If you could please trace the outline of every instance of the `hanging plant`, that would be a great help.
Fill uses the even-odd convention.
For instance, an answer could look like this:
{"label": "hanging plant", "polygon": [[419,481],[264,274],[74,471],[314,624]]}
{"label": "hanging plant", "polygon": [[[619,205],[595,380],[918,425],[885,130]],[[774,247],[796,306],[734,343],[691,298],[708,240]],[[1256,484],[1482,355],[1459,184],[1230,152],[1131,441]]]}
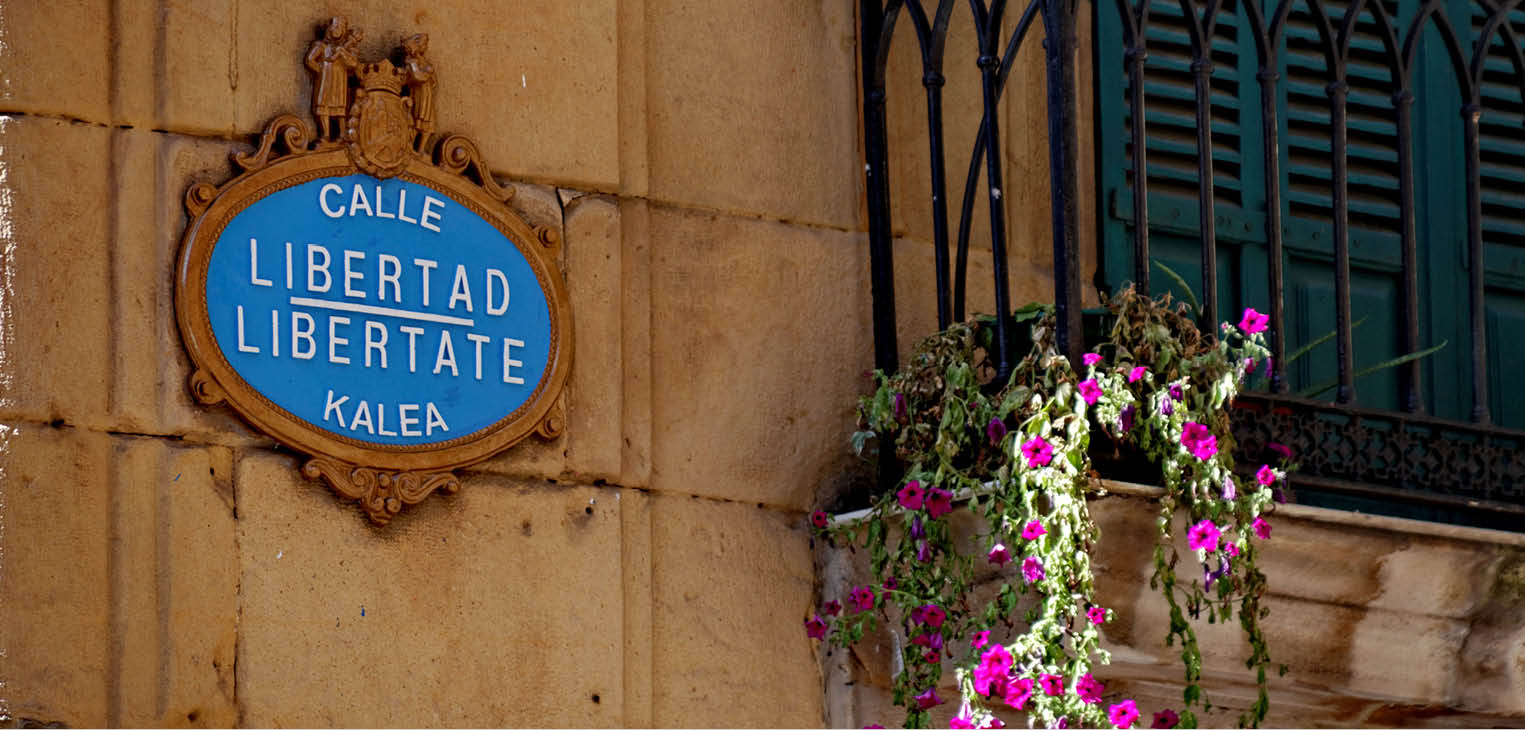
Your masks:
{"label": "hanging plant", "polygon": [[[1005,383],[993,382],[991,327],[979,321],[956,325],[919,343],[907,367],[893,375],[877,374],[877,391],[862,400],[855,445],[861,453],[871,442],[906,468],[897,490],[879,496],[866,518],[838,523],[819,511],[811,516],[819,536],[838,546],[867,550],[874,582],[830,600],[805,623],[808,635],[845,648],[885,621],[897,635],[902,667],[894,677],[893,701],[907,710],[906,727],[925,727],[931,708],[949,700],[961,702],[952,727],[1001,727],[995,708],[1018,710],[1045,727],[1133,727],[1142,712],[1133,700],[1103,701],[1104,687],[1092,669],[1111,660],[1099,633],[1116,609],[1095,602],[1092,551],[1099,537],[1086,500],[1101,489],[1089,456],[1095,433],[1157,465],[1160,497],[1151,584],[1170,609],[1167,645],[1179,645],[1186,672],[1182,706],[1154,714],[1154,727],[1196,726],[1195,708],[1208,707],[1200,686],[1201,656],[1191,618],[1228,622],[1237,617],[1251,647],[1248,663],[1259,685],[1259,698],[1240,718],[1241,725],[1256,726],[1266,715],[1269,657],[1263,632],[1265,577],[1256,565],[1257,545],[1271,536],[1266,515],[1289,468],[1290,453],[1244,477],[1235,474],[1227,408],[1253,369],[1266,360],[1266,317],[1248,308],[1237,326],[1224,324],[1220,338],[1200,333],[1186,308],[1124,290],[1109,300],[1111,335],[1084,357],[1082,374],[1055,348],[1053,316],[1035,307],[1023,311],[1032,322],[1033,348]],[[973,595],[975,568],[982,562],[1008,568],[993,598]],[[985,530],[970,537],[956,537],[947,515],[964,507],[982,519]],[[944,656],[954,659],[959,698],[942,698],[937,692]],[[1180,555],[1173,532],[1184,527],[1189,556]]]}

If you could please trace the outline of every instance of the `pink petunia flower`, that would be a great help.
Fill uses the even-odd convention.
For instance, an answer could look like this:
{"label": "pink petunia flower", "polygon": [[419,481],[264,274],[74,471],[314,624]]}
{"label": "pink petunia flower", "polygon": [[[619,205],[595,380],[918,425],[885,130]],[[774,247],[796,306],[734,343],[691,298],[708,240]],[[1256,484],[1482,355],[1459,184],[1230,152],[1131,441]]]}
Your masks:
{"label": "pink petunia flower", "polygon": [[1032,583],[1041,580],[1045,577],[1042,561],[1035,557],[1029,557],[1024,559],[1022,566],[1023,575],[1027,583]]}
{"label": "pink petunia flower", "polygon": [[952,507],[951,499],[953,495],[948,491],[935,486],[928,490],[924,501],[928,514],[933,520],[952,512]]}
{"label": "pink petunia flower", "polygon": [[1108,718],[1111,723],[1122,730],[1128,730],[1139,716],[1135,701],[1131,699],[1126,699],[1120,703],[1109,706]]}
{"label": "pink petunia flower", "polygon": [[946,617],[945,611],[935,604],[928,604],[922,607],[921,619],[923,623],[934,628],[940,628],[944,622]]}
{"label": "pink petunia flower", "polygon": [[1024,710],[1027,702],[1032,697],[1035,684],[1031,678],[1012,678],[1005,687],[1005,701],[1008,706],[1018,710]]}
{"label": "pink petunia flower", "polygon": [[1098,606],[1094,606],[1087,609],[1087,618],[1095,625],[1101,626],[1106,620],[1107,613],[1106,609]]}
{"label": "pink petunia flower", "polygon": [[1093,366],[1099,363],[1103,360],[1103,356],[1097,353],[1085,353],[1082,358],[1085,365],[1089,366]]}
{"label": "pink petunia flower", "polygon": [[918,480],[912,480],[897,492],[897,499],[900,506],[905,509],[910,510],[919,510],[923,507],[925,493]]}
{"label": "pink petunia flower", "polygon": [[992,417],[987,426],[987,436],[992,446],[998,445],[1007,432],[1007,429],[1003,421],[997,417]]}
{"label": "pink petunia flower", "polygon": [[949,725],[950,730],[974,730],[975,728],[969,705],[966,702],[955,715],[950,718]]}
{"label": "pink petunia flower", "polygon": [[1271,527],[1267,521],[1262,518],[1257,516],[1252,524],[1252,530],[1259,539],[1266,540],[1270,539]]}
{"label": "pink petunia flower", "polygon": [[829,523],[829,519],[824,511],[817,510],[812,513],[811,520],[813,525],[818,528],[826,528]]}
{"label": "pink petunia flower", "polygon": [[1211,520],[1204,519],[1189,529],[1188,534],[1188,545],[1190,549],[1195,550],[1201,549],[1210,552],[1215,552],[1218,548],[1221,531]]}
{"label": "pink petunia flower", "polygon": [[826,634],[828,626],[818,613],[804,622],[807,637],[813,639],[822,639]]}
{"label": "pink petunia flower", "polygon": [[1049,696],[1059,696],[1065,693],[1064,680],[1061,675],[1044,673],[1040,676],[1039,683],[1044,693]]}
{"label": "pink petunia flower", "polygon": [[927,710],[944,702],[936,693],[936,687],[931,687],[924,692],[916,695],[913,698],[918,708],[922,710]]}
{"label": "pink petunia flower", "polygon": [[1128,375],[1128,382],[1133,383],[1141,379],[1148,369],[1144,366],[1140,365],[1132,368]]}
{"label": "pink petunia flower", "polygon": [[1180,718],[1173,710],[1166,709],[1154,714],[1151,728],[1162,729],[1168,730],[1177,726]]}
{"label": "pink petunia flower", "polygon": [[992,547],[988,554],[988,561],[997,566],[1003,566],[1012,560],[1012,556],[1008,548],[1002,544],[999,543]]}
{"label": "pink petunia flower", "polygon": [[1264,486],[1270,486],[1276,482],[1277,478],[1276,471],[1272,469],[1269,465],[1262,465],[1256,473],[1256,479],[1258,483]]}
{"label": "pink petunia flower", "polygon": [[1289,447],[1282,444],[1273,442],[1267,444],[1267,448],[1280,455],[1283,459],[1290,460],[1293,458],[1293,454]]}
{"label": "pink petunia flower", "polygon": [[1025,525],[1020,537],[1028,540],[1032,540],[1047,534],[1046,530],[1038,520],[1032,520]]}
{"label": "pink petunia flower", "polygon": [[977,649],[985,647],[989,643],[990,631],[988,630],[983,630],[975,633],[971,642],[971,647]]}
{"label": "pink petunia flower", "polygon": [[1076,682],[1076,693],[1085,704],[1094,704],[1100,701],[1101,695],[1105,688],[1103,684],[1096,680],[1091,673],[1085,673]]}
{"label": "pink petunia flower", "polygon": [[838,600],[832,599],[823,605],[823,611],[826,615],[835,616],[840,614],[842,610],[842,605]]}
{"label": "pink petunia flower", "polygon": [[1230,542],[1226,542],[1223,547],[1224,551],[1231,557],[1238,557],[1241,553],[1241,551],[1237,544]]}
{"label": "pink petunia flower", "polygon": [[872,609],[875,601],[875,593],[873,589],[866,586],[860,586],[853,589],[850,593],[848,599],[849,603],[856,612],[864,612]]}
{"label": "pink petunia flower", "polygon": [[1245,308],[1243,316],[1238,326],[1242,330],[1247,334],[1253,334],[1265,331],[1267,328],[1269,320],[1269,316],[1258,312],[1252,308]]}
{"label": "pink petunia flower", "polygon": [[1094,405],[1103,392],[1096,380],[1093,377],[1080,382],[1078,386],[1079,393],[1088,405]]}
{"label": "pink petunia flower", "polygon": [[1205,425],[1194,422],[1188,422],[1183,425],[1181,440],[1182,445],[1191,453],[1198,458],[1205,461],[1217,453],[1217,446],[1216,439]]}
{"label": "pink petunia flower", "polygon": [[1000,730],[1006,727],[1005,723],[999,718],[991,714],[987,719],[985,723],[981,726],[981,730]]}
{"label": "pink petunia flower", "polygon": [[1052,461],[1053,447],[1045,440],[1039,437],[1034,437],[1023,444],[1021,449],[1029,468],[1033,468],[1047,465]]}
{"label": "pink petunia flower", "polygon": [[991,646],[981,655],[980,661],[973,674],[974,686],[977,693],[986,696],[1004,690],[1014,661],[1012,656],[1004,646],[997,644]]}

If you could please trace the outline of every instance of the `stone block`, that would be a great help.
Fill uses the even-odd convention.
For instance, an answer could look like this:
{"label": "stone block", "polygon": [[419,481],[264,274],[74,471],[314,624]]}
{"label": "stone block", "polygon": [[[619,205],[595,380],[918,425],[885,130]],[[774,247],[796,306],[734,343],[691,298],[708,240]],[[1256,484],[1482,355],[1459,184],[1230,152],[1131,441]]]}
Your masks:
{"label": "stone block", "polygon": [[45,421],[59,419],[72,423],[97,423],[106,415],[110,382],[109,337],[111,295],[108,204],[115,194],[107,185],[111,136],[105,128],[32,117],[0,117],[0,168],[6,172],[0,183],[0,218],[8,223],[0,233],[0,310],[5,313],[0,332],[0,418]]}
{"label": "stone block", "polygon": [[1380,576],[1383,592],[1367,604],[1373,608],[1382,608],[1399,612],[1458,618],[1468,617],[1488,599],[1498,561],[1497,551],[1479,548],[1478,544],[1436,539],[1414,538],[1404,547],[1381,557]]}
{"label": "stone block", "polygon": [[810,228],[663,209],[651,210],[652,432],[652,488],[805,508],[819,483],[853,465],[849,437],[854,427],[856,399],[869,385],[864,377],[871,351],[865,261],[855,235]]}
{"label": "stone block", "polygon": [[[587,727],[619,724],[622,713],[621,515],[618,489],[525,482],[480,474],[468,477],[457,495],[436,495],[407,510],[385,528],[372,527],[353,504],[339,502],[325,486],[299,478],[296,459],[270,452],[246,451],[237,464],[239,551],[242,569],[238,696],[245,725],[346,725],[401,726],[550,724]],[[405,659],[407,671],[387,671]]]}
{"label": "stone block", "polygon": [[70,428],[25,425],[0,425],[0,520],[0,553],[4,559],[4,580],[0,584],[0,677],[4,712],[13,718],[42,723],[100,727],[110,724],[108,682],[115,668],[111,628],[112,448],[109,436]]}
{"label": "stone block", "polygon": [[814,579],[807,535],[799,516],[743,504],[658,494],[652,501],[651,531],[653,724],[663,727],[808,727],[822,724],[821,683],[815,656],[801,625],[811,607]]}
{"label": "stone block", "polygon": [[112,26],[111,4],[103,0],[66,0],[61,2],[9,3],[0,11],[0,25],[4,30],[5,43],[0,44],[0,68],[7,69],[0,81],[0,101],[8,111],[40,115],[52,115],[104,123],[109,115],[112,82],[110,45]]}
{"label": "stone block", "polygon": [[1355,529],[1345,526],[1271,516],[1273,539],[1260,547],[1259,563],[1273,592],[1310,600],[1334,602],[1349,605],[1365,605],[1384,593],[1383,576],[1389,557],[1408,546],[1404,536],[1384,531]]}
{"label": "stone block", "polygon": [[[1349,671],[1348,690],[1354,693],[1379,696],[1416,704],[1443,703],[1449,700],[1453,682],[1452,672],[1448,669],[1457,665],[1469,628],[1467,621],[1370,608],[1344,639],[1349,645]],[[1291,653],[1283,651],[1283,656],[1292,657]]]}
{"label": "stone block", "polygon": [[678,0],[652,0],[646,3],[646,100],[650,194],[653,199],[699,207],[745,212],[770,218],[847,228],[858,224],[863,175],[858,154],[854,16],[850,5],[800,0],[783,2],[691,3]]}
{"label": "stone block", "polygon": [[579,478],[618,480],[622,463],[622,416],[624,408],[621,387],[623,368],[621,341],[621,225],[618,202],[605,197],[583,196],[570,201],[566,216],[567,282],[574,309],[574,366],[569,387],[568,406],[568,469]]}

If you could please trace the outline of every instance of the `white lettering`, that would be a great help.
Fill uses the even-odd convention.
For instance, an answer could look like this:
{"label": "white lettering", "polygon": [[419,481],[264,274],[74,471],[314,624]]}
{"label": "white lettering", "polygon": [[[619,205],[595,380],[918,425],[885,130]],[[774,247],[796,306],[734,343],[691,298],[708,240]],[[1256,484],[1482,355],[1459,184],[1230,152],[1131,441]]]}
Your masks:
{"label": "white lettering", "polygon": [[503,383],[521,385],[526,381],[521,377],[511,374],[511,368],[523,367],[523,362],[512,358],[511,347],[525,347],[525,342],[512,338],[503,338]]}
{"label": "white lettering", "polygon": [[376,201],[375,212],[375,217],[392,219],[397,217],[394,215],[388,214],[383,210],[382,205],[383,200],[381,186],[377,185],[375,189],[375,197]]}
{"label": "white lettering", "polygon": [[[327,249],[316,244],[308,244],[307,253],[307,290],[314,292],[327,292],[331,287],[331,277],[329,273],[330,255]],[[322,274],[323,285],[319,286],[314,285],[315,276],[318,272]],[[321,254],[322,262],[320,266],[317,262],[317,254]]]}
{"label": "white lettering", "polygon": [[292,243],[288,241],[285,244],[286,283],[286,288],[290,290],[294,287],[293,264],[293,260]]}
{"label": "white lettering", "polygon": [[426,435],[432,435],[437,424],[443,432],[448,432],[449,428],[439,411],[432,401],[427,403],[426,408]]}
{"label": "white lettering", "polygon": [[473,312],[473,307],[470,298],[469,288],[465,266],[461,264],[457,266],[452,289],[452,293],[448,305],[449,309],[454,310],[457,301],[464,301],[468,312]]}
{"label": "white lettering", "polygon": [[[292,313],[292,327],[291,352],[293,358],[309,360],[315,356],[316,347],[313,335],[315,328],[315,323],[311,315],[304,312],[296,311]],[[299,341],[305,341],[306,345],[305,353],[299,346]],[[305,323],[305,328],[300,326],[299,323]]]}
{"label": "white lettering", "polygon": [[406,189],[399,188],[399,203],[398,207],[397,218],[401,221],[409,223],[417,223],[417,219],[407,217],[405,214],[406,200]]}
{"label": "white lettering", "polygon": [[[389,254],[378,254],[379,267],[378,299],[385,301],[387,284],[390,282],[393,290],[394,302],[402,302],[400,290],[401,261],[396,257]],[[388,271],[389,265],[391,270],[389,275]]]}
{"label": "white lettering", "polygon": [[[506,275],[500,270],[489,268],[487,272],[486,292],[486,312],[490,315],[501,315],[507,312],[510,299],[510,291]],[[495,281],[501,283],[502,289],[502,297],[501,306],[495,306],[493,294],[494,290],[493,285]]]}
{"label": "white lettering", "polygon": [[348,326],[351,320],[347,317],[337,316],[331,316],[328,321],[328,352],[328,362],[336,364],[350,364],[349,357],[336,354],[338,347],[348,345],[349,339],[337,336],[337,326]]}
{"label": "white lettering", "polygon": [[437,226],[430,223],[430,219],[441,220],[441,214],[433,209],[435,207],[443,207],[443,201],[432,196],[426,196],[425,198],[419,225],[435,232],[440,232],[441,229]]}
{"label": "white lettering", "polygon": [[[379,322],[367,320],[365,332],[365,356],[364,364],[367,368],[371,367],[371,354],[373,349],[379,353],[380,368],[387,369],[387,353],[385,348],[388,338],[388,331],[385,325]],[[379,339],[373,339],[372,333],[379,333]]]}
{"label": "white lettering", "polygon": [[415,428],[410,429],[410,425],[415,427],[420,421],[416,415],[410,417],[410,413],[416,414],[419,408],[417,404],[399,404],[399,417],[401,433],[402,436],[418,436],[424,434]]}
{"label": "white lettering", "polygon": [[490,337],[474,333],[467,333],[466,338],[475,344],[475,379],[479,381],[483,379],[482,357],[482,345],[491,341]]}
{"label": "white lettering", "polygon": [[431,374],[439,374],[446,365],[451,369],[453,376],[458,377],[459,373],[456,364],[452,339],[448,329],[442,329],[437,353],[436,362]]}
{"label": "white lettering", "polygon": [[371,416],[368,402],[364,400],[360,400],[349,424],[349,429],[353,431],[358,431],[362,424],[368,433],[375,435],[375,431]]}
{"label": "white lettering", "polygon": [[356,213],[356,211],[363,208],[367,216],[375,216],[370,204],[364,193],[363,189],[359,184],[355,184],[353,188],[352,199],[348,213],[352,218]]}
{"label": "white lettering", "polygon": [[349,400],[349,396],[343,396],[337,401],[334,400],[334,391],[328,390],[325,404],[323,420],[328,422],[331,414],[337,419],[339,427],[346,427],[340,407],[342,404]]}
{"label": "white lettering", "polygon": [[237,327],[238,352],[259,354],[260,350],[257,346],[246,345],[245,341],[244,308],[241,304],[236,307]]}
{"label": "white lettering", "polygon": [[271,315],[271,351],[272,357],[278,358],[280,354],[279,341],[279,330],[280,312],[276,309],[272,309],[270,313]]}
{"label": "white lettering", "polygon": [[251,284],[261,286],[273,286],[273,281],[260,278],[257,273],[257,264],[258,260],[257,245],[256,239],[251,237],[249,242],[250,254],[250,262]]}
{"label": "white lettering", "polygon": [[376,411],[377,417],[377,431],[378,435],[387,436],[397,436],[396,432],[387,431],[385,428],[385,417],[386,409],[384,403],[378,403]]}
{"label": "white lettering", "polygon": [[439,265],[436,261],[415,258],[412,263],[420,269],[422,284],[422,306],[429,307],[429,272]]}
{"label": "white lettering", "polygon": [[359,261],[363,264],[364,252],[358,251],[345,250],[343,255],[344,265],[344,295],[348,297],[356,297],[364,300],[366,296],[363,290],[352,287],[351,282],[363,280],[363,273],[352,268],[352,262]]}
{"label": "white lettering", "polygon": [[399,329],[408,335],[409,367],[410,373],[416,372],[416,337],[425,333],[422,328],[410,326],[400,326]]}
{"label": "white lettering", "polygon": [[327,200],[327,196],[330,192],[334,192],[342,194],[342,187],[337,184],[330,183],[324,185],[320,191],[320,207],[326,216],[333,218],[337,218],[341,217],[346,213],[342,205],[336,209],[331,209],[328,204]]}

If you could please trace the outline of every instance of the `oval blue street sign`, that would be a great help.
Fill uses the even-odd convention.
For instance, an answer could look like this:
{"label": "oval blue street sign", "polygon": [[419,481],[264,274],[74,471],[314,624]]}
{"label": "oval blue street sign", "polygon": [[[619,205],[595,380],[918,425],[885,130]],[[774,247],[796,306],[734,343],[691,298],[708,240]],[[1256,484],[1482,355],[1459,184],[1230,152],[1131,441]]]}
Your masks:
{"label": "oval blue street sign", "polygon": [[439,445],[499,424],[524,406],[550,372],[552,315],[543,287],[519,248],[496,226],[445,193],[403,179],[352,175],[314,179],[261,197],[228,220],[210,255],[206,278],[206,309],[216,344],[232,369],[268,402],[325,433],[364,444],[405,447]]}

